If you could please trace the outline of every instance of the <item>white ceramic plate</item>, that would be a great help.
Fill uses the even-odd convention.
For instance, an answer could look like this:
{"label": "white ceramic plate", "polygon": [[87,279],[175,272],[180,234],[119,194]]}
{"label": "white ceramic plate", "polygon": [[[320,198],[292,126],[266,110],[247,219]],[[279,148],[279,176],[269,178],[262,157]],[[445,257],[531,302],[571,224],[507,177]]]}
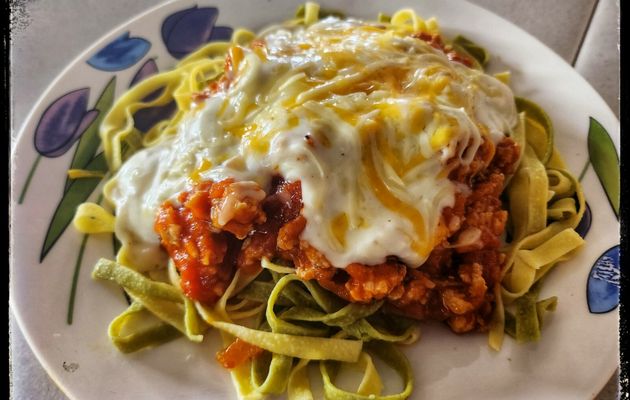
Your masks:
{"label": "white ceramic plate", "polygon": [[[90,279],[91,268],[98,257],[113,257],[111,236],[91,236],[81,252],[83,236],[71,228],[62,229],[73,210],[72,198],[82,192],[78,185],[66,187],[66,171],[72,164],[81,168],[99,164],[98,152],[90,139],[113,97],[123,93],[142,66],[147,74],[156,66],[163,72],[188,51],[191,40],[207,41],[212,29],[216,38],[227,33],[225,27],[245,27],[255,30],[291,16],[299,3],[291,0],[216,0],[199,2],[177,1],[149,10],[102,38],[65,69],[37,103],[22,131],[13,153],[12,198],[11,306],[35,354],[64,392],[73,399],[148,398],[237,398],[228,374],[213,359],[219,347],[217,336],[212,334],[199,346],[181,339],[150,351],[129,355],[119,354],[107,339],[107,325],[127,306],[121,290]],[[575,175],[585,171],[582,181],[592,216],[589,230],[585,223],[587,246],[573,259],[560,265],[548,278],[542,295],[558,295],[558,307],[545,326],[541,342],[520,346],[508,338],[501,352],[495,354],[486,346],[486,335],[457,336],[441,325],[423,325],[422,341],[404,350],[413,365],[416,382],[413,399],[530,399],[534,398],[583,399],[595,397],[618,365],[618,325],[617,298],[619,286],[618,221],[608,200],[603,182],[616,178],[610,168],[596,172],[589,161],[588,135],[592,117],[603,128],[591,133],[592,143],[599,144],[607,158],[614,158],[619,147],[619,123],[604,101],[569,65],[533,37],[508,22],[476,6],[450,0],[422,0],[412,5],[423,17],[436,16],[447,37],[460,33],[488,49],[493,56],[489,71],[511,70],[515,94],[535,100],[549,112],[556,129],[556,143]],[[325,0],[320,4],[358,17],[373,18],[381,11],[390,13],[411,3],[401,0],[374,2]],[[74,277],[76,282],[72,323],[69,323],[69,306]],[[82,190],[96,199],[100,188]]]}

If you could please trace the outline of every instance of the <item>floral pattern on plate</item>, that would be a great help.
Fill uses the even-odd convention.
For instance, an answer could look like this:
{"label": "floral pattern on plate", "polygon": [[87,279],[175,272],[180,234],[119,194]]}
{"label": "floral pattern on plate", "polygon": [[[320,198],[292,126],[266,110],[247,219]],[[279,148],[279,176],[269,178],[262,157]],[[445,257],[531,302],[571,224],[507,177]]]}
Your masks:
{"label": "floral pattern on plate", "polygon": [[138,37],[130,37],[130,32],[128,31],[109,43],[86,61],[89,65],[99,70],[111,72],[120,71],[128,68],[134,65],[147,54],[152,44],[146,39]]}

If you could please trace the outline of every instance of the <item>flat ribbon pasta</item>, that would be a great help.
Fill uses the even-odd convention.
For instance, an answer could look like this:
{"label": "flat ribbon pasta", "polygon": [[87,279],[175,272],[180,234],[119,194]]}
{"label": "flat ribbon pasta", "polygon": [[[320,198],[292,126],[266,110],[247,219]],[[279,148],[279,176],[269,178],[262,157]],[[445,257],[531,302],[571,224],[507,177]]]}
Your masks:
{"label": "flat ribbon pasta", "polygon": [[[547,150],[543,145],[550,141],[545,135],[551,135],[550,121],[535,103],[521,98],[516,104],[521,104],[525,114],[529,111],[541,124],[532,129],[531,124],[525,126],[526,141],[520,164],[506,189],[510,212],[509,216],[512,229],[512,240],[505,250],[508,256],[504,266],[501,284],[494,292],[497,300],[489,335],[489,346],[497,351],[501,348],[504,330],[513,333],[519,341],[538,340],[541,324],[533,322],[546,312],[554,309],[556,300],[537,306],[538,286],[534,286],[558,263],[570,257],[585,242],[575,230],[581,220],[585,209],[585,202],[580,183],[566,168],[556,149]],[[514,303],[517,310],[516,324],[513,314],[505,309]],[[532,142],[539,146],[537,151],[531,146]],[[529,136],[532,132],[536,139],[531,140]]]}

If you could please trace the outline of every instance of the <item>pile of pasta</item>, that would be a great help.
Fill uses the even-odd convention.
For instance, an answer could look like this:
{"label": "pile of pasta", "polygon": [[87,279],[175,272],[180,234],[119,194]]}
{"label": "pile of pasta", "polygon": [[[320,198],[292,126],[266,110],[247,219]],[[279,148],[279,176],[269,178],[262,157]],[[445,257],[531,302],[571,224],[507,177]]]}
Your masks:
{"label": "pile of pasta", "polygon": [[[172,260],[166,269],[140,273],[128,263],[122,248],[116,261],[100,259],[94,268],[93,278],[120,284],[130,299],[130,306],[110,323],[108,334],[112,342],[121,352],[128,353],[156,346],[182,336],[200,344],[210,329],[219,330],[226,346],[237,338],[264,350],[265,354],[230,370],[240,397],[251,399],[287,392],[289,399],[313,399],[307,370],[309,365],[318,362],[325,396],[331,399],[402,399],[410,397],[413,387],[413,374],[409,362],[397,345],[409,345],[421,338],[417,322],[382,312],[383,301],[366,304],[347,303],[312,282],[299,279],[293,269],[263,258],[261,274],[243,279],[237,271],[225,293],[213,307],[189,300],[181,291],[178,273]],[[555,310],[557,297],[539,299],[542,278],[558,263],[570,257],[584,242],[575,230],[583,215],[585,206],[580,184],[568,170],[553,145],[553,127],[544,110],[528,100],[516,98],[520,122],[512,137],[522,149],[519,167],[507,184],[504,193],[509,212],[508,233],[503,251],[507,256],[501,284],[495,288],[496,305],[489,335],[489,347],[499,351],[506,332],[520,342],[538,340],[545,313]],[[147,78],[120,97],[104,120],[101,129],[102,142],[111,173],[118,170],[126,158],[141,148],[152,146],[177,133],[179,123],[191,109],[192,95],[201,91],[223,74],[225,53],[232,44],[248,44],[256,35],[246,30],[236,30],[231,42],[212,42],[179,62],[173,70]],[[99,204],[85,203],[79,207],[74,222],[76,228],[83,233],[114,232],[115,216]],[[162,106],[174,100],[177,105],[177,112],[154,125],[145,135],[135,128],[133,115],[140,110]],[[412,32],[438,28],[435,19],[424,20],[410,10],[402,10],[390,17],[379,16],[380,23],[404,25]],[[401,376],[403,389],[399,394],[382,395],[383,385],[372,357],[381,359]],[[335,377],[342,366],[360,367],[362,377],[355,391],[346,391],[335,385]],[[451,43],[455,48],[476,59],[476,68],[482,68],[488,58],[486,51],[460,36]],[[289,24],[311,24],[326,14],[315,3],[307,3]],[[149,102],[143,99],[160,90],[160,95]],[[508,79],[509,75],[501,74],[497,78]]]}
{"label": "pile of pasta", "polygon": [[557,296],[538,300],[544,276],[557,264],[572,257],[573,253],[583,245],[584,241],[575,229],[582,219],[585,209],[585,202],[580,183],[567,168],[553,143],[554,132],[552,124],[546,113],[537,104],[522,98],[515,98],[520,121],[514,136],[522,150],[520,164],[504,191],[508,207],[511,239],[503,250],[508,256],[503,271],[501,285],[496,288],[496,303],[488,345],[498,351],[501,347],[505,331],[520,342],[539,340],[544,314],[549,311],[554,311],[557,303]]}

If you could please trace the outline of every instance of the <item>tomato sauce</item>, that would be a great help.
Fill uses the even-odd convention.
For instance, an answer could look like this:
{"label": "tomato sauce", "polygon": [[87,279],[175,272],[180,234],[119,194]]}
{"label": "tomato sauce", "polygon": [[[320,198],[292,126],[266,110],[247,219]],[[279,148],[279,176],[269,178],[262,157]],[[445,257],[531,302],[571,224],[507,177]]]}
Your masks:
{"label": "tomato sauce", "polygon": [[[334,268],[322,253],[299,237],[308,221],[300,214],[302,207],[301,182],[286,182],[280,177],[274,178],[268,193],[252,191],[250,182],[245,191],[235,189],[235,185],[243,184],[230,179],[217,182],[203,182],[179,196],[177,204],[166,202],[159,211],[155,226],[164,247],[180,272],[182,289],[188,298],[211,304],[219,299],[229,284],[236,268],[248,274],[259,272],[262,257],[282,259],[294,264],[297,275],[306,280],[315,280],[324,288],[349,301],[365,303],[385,298],[390,311],[414,318],[446,321],[455,333],[487,329],[494,302],[492,289],[499,280],[505,256],[499,251],[500,237],[504,230],[507,216],[500,199],[505,175],[512,172],[519,153],[518,146],[509,138],[496,145],[482,146],[469,167],[451,172],[451,179],[467,184],[471,190],[470,194],[457,196],[454,206],[444,209],[441,222],[442,240],[433,250],[425,264],[416,269],[409,268],[394,257],[379,265],[351,264],[344,269]],[[234,348],[247,350],[226,350],[224,357],[231,360],[239,359],[231,353],[249,354],[251,349],[237,343]],[[229,216],[221,226],[217,224],[217,214],[227,211]]]}
{"label": "tomato sauce", "polygon": [[161,239],[162,246],[166,249],[181,275],[181,286],[185,295],[192,299],[205,303],[213,303],[217,301],[226,289],[233,275],[234,270],[232,257],[226,257],[230,247],[235,248],[235,242],[227,235],[212,228],[210,220],[211,199],[208,195],[208,191],[212,186],[211,181],[198,185],[193,191],[181,193],[178,198],[179,206],[169,201],[163,204],[158,213],[154,227]]}

